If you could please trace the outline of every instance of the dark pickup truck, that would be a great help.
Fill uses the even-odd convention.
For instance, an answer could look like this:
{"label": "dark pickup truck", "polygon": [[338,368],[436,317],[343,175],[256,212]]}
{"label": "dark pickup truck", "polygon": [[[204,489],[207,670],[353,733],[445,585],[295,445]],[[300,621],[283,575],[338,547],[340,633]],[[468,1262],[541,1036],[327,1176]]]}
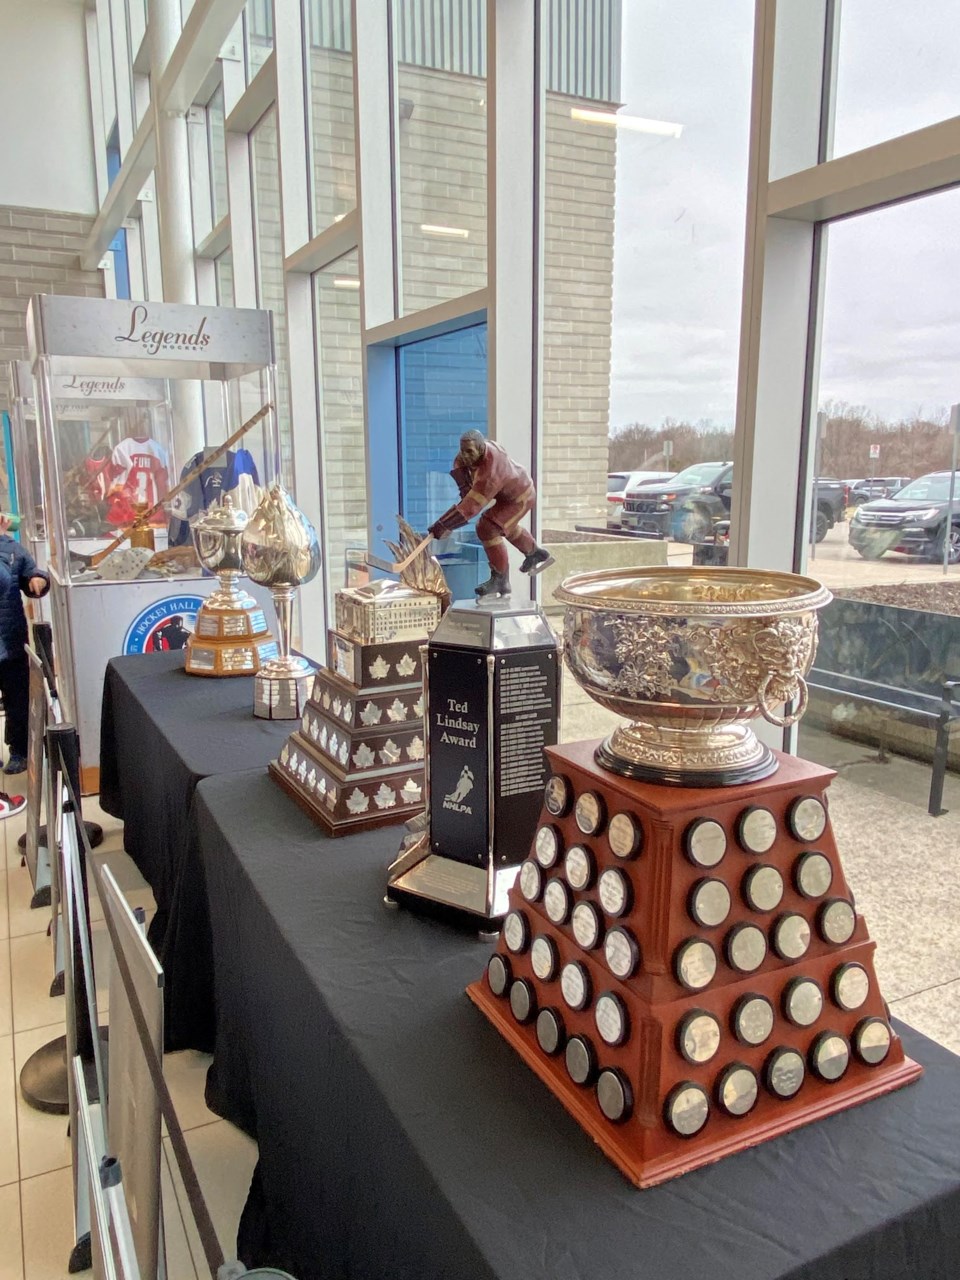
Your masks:
{"label": "dark pickup truck", "polygon": [[[699,463],[685,469],[664,484],[648,484],[626,493],[620,528],[650,537],[669,538],[679,542],[702,543],[712,537],[718,524],[729,520],[733,479],[733,464],[727,463]],[[815,529],[816,541],[821,541],[835,524],[843,519],[847,500],[847,486],[833,478],[818,478],[814,483]]]}

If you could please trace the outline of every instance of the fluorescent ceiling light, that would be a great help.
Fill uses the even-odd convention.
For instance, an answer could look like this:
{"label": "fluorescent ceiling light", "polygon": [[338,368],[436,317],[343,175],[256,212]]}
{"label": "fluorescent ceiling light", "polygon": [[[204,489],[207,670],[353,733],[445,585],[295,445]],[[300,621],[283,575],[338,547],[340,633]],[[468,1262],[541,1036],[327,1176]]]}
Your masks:
{"label": "fluorescent ceiling light", "polygon": [[666,137],[680,138],[684,125],[675,123],[621,114],[616,112],[593,110],[575,107],[570,110],[571,118],[587,123],[609,125],[617,128]]}
{"label": "fluorescent ceiling light", "polygon": [[360,287],[360,283],[359,279],[343,277],[334,277],[334,287],[341,289],[354,289],[358,290]]}
{"label": "fluorescent ceiling light", "polygon": [[464,239],[469,238],[469,230],[465,228],[431,224],[421,224],[420,229],[425,235],[451,238]]}

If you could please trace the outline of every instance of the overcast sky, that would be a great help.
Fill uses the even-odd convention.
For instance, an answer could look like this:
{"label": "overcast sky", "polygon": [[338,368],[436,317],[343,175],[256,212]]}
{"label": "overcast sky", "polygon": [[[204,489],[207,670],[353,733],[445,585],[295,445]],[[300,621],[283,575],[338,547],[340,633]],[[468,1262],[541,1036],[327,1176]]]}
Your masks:
{"label": "overcast sky", "polygon": [[[618,151],[611,423],[615,428],[636,421],[658,424],[665,417],[733,423],[742,271],[754,0],[624,0],[622,95],[625,113],[683,124],[679,140],[618,130]],[[844,399],[891,418],[960,401],[960,194],[957,190],[835,225],[829,235],[820,399]],[[834,154],[845,153],[960,112],[960,0],[843,0]]]}

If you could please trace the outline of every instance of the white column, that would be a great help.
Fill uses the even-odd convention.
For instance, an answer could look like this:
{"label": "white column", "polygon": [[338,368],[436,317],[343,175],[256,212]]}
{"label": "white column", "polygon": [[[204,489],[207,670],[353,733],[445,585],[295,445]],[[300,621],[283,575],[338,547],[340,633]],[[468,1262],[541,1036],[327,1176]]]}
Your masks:
{"label": "white column", "polygon": [[[194,304],[197,300],[194,262],[194,242],[190,186],[188,125],[183,113],[155,109],[156,157],[155,181],[164,301]],[[177,465],[182,466],[204,443],[203,412],[201,389],[195,382],[171,382],[174,445]],[[158,85],[180,35],[181,23],[179,0],[148,0],[148,24],[151,46],[151,76],[153,87]]]}

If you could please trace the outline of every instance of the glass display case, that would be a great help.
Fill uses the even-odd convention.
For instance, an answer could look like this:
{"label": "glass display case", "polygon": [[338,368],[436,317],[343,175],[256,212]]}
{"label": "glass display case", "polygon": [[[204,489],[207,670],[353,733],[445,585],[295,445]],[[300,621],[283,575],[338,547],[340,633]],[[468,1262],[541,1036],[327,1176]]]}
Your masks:
{"label": "glass display case", "polygon": [[16,510],[20,517],[20,539],[42,567],[47,561],[42,468],[33,379],[29,361],[13,361],[10,366],[9,388],[11,431],[11,442],[16,483]]}
{"label": "glass display case", "polygon": [[[27,324],[38,421],[39,501],[34,504],[49,549],[45,559],[52,576],[51,606],[65,714],[79,726],[84,790],[97,787],[100,701],[105,663],[114,655],[184,648],[203,599],[217,582],[200,568],[192,541],[191,522],[227,494],[248,516],[280,471],[272,314],[267,311],[43,296],[30,299]],[[29,445],[23,465],[32,466]]]}

